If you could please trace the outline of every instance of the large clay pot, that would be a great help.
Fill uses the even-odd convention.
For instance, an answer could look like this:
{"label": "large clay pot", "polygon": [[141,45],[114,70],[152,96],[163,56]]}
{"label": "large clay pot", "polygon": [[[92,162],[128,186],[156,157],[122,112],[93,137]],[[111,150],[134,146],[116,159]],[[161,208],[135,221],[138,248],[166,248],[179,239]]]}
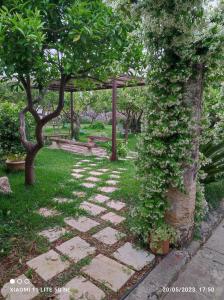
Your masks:
{"label": "large clay pot", "polygon": [[155,248],[151,247],[150,236],[148,240],[149,241],[149,245],[151,252],[157,255],[165,255],[169,253],[170,249],[170,244],[169,240],[167,240],[159,242],[157,247]]}
{"label": "large clay pot", "polygon": [[6,162],[6,166],[8,170],[13,171],[18,171],[25,170],[25,161],[23,160],[19,161],[15,161],[9,160],[7,158]]}

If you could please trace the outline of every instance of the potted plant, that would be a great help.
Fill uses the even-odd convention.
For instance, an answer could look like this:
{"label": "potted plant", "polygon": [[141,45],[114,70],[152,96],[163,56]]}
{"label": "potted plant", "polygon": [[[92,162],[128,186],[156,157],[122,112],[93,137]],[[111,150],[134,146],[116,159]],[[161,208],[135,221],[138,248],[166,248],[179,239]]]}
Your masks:
{"label": "potted plant", "polygon": [[175,229],[169,225],[167,224],[162,224],[152,229],[149,236],[149,243],[151,251],[155,254],[165,255],[165,254],[169,253],[170,248],[170,244],[174,244],[176,241],[178,237],[178,235]]}
{"label": "potted plant", "polygon": [[6,162],[6,166],[8,170],[12,171],[16,171],[25,170],[25,154],[23,153],[12,153],[8,155],[7,154]]}

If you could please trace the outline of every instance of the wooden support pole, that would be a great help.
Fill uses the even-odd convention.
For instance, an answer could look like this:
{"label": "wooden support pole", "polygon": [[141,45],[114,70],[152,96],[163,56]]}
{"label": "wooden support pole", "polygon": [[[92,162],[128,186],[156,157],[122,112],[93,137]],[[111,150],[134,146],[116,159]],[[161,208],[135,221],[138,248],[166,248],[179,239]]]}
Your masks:
{"label": "wooden support pole", "polygon": [[117,96],[117,84],[115,79],[113,79],[112,92],[112,150],[111,161],[116,161],[117,159],[116,139],[116,122],[117,124],[116,118],[116,114]]}
{"label": "wooden support pole", "polygon": [[69,93],[71,94],[70,103],[70,116],[71,124],[70,122],[71,128],[71,140],[74,139],[74,105],[73,92]]}

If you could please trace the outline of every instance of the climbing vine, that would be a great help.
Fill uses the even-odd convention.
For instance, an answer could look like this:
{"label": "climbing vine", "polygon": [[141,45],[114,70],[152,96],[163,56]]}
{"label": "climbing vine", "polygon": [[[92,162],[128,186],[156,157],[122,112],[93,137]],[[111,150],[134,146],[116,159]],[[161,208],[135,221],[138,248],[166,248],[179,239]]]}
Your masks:
{"label": "climbing vine", "polygon": [[[145,45],[148,56],[148,96],[144,111],[143,130],[139,144],[139,157],[137,165],[142,188],[137,207],[131,212],[134,219],[133,230],[147,238],[150,228],[164,223],[164,215],[168,207],[166,194],[168,189],[172,187],[184,191],[183,175],[185,167],[191,164],[193,143],[200,143],[200,137],[192,129],[196,126],[193,121],[191,103],[187,101],[188,93],[186,84],[197,76],[197,70],[201,68],[204,80],[209,68],[211,53],[217,53],[221,48],[221,41],[217,29],[217,21],[213,23],[205,17],[207,13],[202,0],[182,1],[178,0],[170,1],[160,0],[156,1],[150,0],[137,1],[133,10],[139,12],[144,25],[145,37]],[[201,199],[203,198],[201,194],[202,189],[197,189]],[[210,65],[214,68],[215,62],[215,57]],[[195,168],[199,168],[198,162]],[[209,27],[206,26],[209,21]]]}

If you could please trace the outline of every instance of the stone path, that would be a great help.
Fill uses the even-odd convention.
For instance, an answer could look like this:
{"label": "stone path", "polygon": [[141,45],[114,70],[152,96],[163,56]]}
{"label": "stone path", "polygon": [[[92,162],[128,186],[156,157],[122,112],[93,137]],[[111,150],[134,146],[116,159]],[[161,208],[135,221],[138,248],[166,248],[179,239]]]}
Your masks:
{"label": "stone path", "polygon": [[[118,200],[114,198],[115,193],[120,189],[120,179],[126,170],[125,168],[118,168],[112,171],[107,168],[102,168],[102,163],[101,159],[97,158],[94,160],[84,159],[74,164],[71,175],[80,185],[81,189],[85,188],[85,191],[74,191],[72,195],[81,201],[80,208],[86,212],[87,216],[69,216],[64,219],[64,227],[57,226],[40,231],[39,235],[45,237],[51,244],[51,250],[27,261],[26,265],[45,282],[50,283],[59,277],[68,274],[74,265],[79,264],[83,264],[79,273],[65,281],[62,285],[62,291],[53,293],[56,299],[73,299],[94,300],[109,299],[121,290],[125,286],[130,287],[133,278],[139,275],[142,270],[147,266],[153,265],[155,259],[154,255],[149,252],[143,250],[137,249],[124,229],[122,225],[126,218],[125,216],[126,204],[120,199]],[[40,292],[24,274],[14,279],[16,283],[7,282],[0,291],[5,299],[31,300],[38,296]],[[61,213],[51,208],[43,207],[35,212],[46,218],[57,216]],[[56,197],[51,201],[64,205],[76,203],[75,199],[71,198]],[[21,287],[30,287],[31,293],[22,292],[12,293],[10,289],[15,284]],[[60,239],[66,234],[70,234],[67,240]],[[89,260],[87,264],[82,262],[88,258]],[[90,198],[88,195],[89,190],[92,193]]]}
{"label": "stone path", "polygon": [[[173,284],[169,293],[162,299],[169,300],[205,300],[223,300],[224,298],[224,220],[214,232],[207,242],[204,245],[197,253],[187,265],[185,270],[179,275],[177,280]],[[177,292],[178,288],[179,290],[183,287],[183,292]],[[184,287],[186,291],[188,288],[188,292],[184,292]],[[173,287],[174,292],[171,291]]]}

